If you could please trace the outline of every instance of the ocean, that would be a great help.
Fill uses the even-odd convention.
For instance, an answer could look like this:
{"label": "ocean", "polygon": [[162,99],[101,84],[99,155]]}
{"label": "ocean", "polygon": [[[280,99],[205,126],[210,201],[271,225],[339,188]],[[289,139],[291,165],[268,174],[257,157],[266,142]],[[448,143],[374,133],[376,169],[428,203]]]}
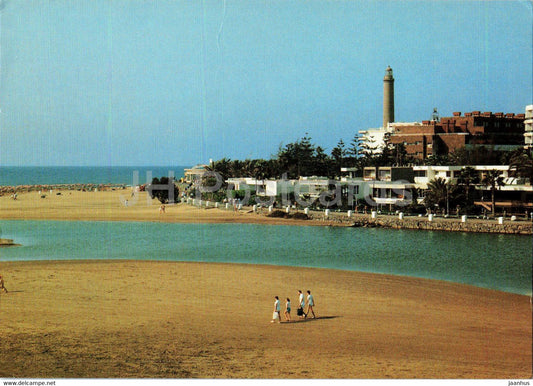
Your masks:
{"label": "ocean", "polygon": [[0,222],[1,237],[13,239],[23,246],[0,249],[0,261],[94,259],[122,259],[215,262],[261,264],[326,268],[417,277],[449,281],[520,294],[531,295],[532,273],[531,238],[525,236],[381,229],[377,228],[358,228],[237,224],[190,224],[139,222],[86,222],[5,220]]}
{"label": "ocean", "polygon": [[[188,166],[147,166],[95,167],[36,167],[34,166],[28,167],[0,166],[0,186],[38,185],[57,184],[103,184],[134,185],[148,183],[148,176],[157,177],[169,176],[169,172],[178,179],[184,176],[184,170]],[[135,181],[135,175],[139,177]]]}

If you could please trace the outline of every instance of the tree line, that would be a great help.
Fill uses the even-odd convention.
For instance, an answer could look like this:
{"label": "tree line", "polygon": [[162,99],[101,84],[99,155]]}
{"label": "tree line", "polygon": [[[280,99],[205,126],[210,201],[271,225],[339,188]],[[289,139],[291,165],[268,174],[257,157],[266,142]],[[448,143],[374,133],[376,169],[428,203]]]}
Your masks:
{"label": "tree line", "polygon": [[[363,168],[369,166],[448,165],[458,165],[465,166],[453,182],[447,182],[443,179],[431,180],[426,191],[413,191],[414,197],[413,206],[416,206],[416,198],[424,195],[424,208],[431,211],[440,211],[448,214],[455,212],[471,213],[480,210],[474,206],[474,201],[480,198],[476,186],[485,186],[490,190],[492,207],[494,212],[495,194],[499,187],[505,184],[498,171],[488,171],[481,180],[478,172],[469,165],[510,165],[509,176],[533,181],[533,159],[531,151],[520,149],[510,152],[495,151],[481,147],[469,149],[461,148],[445,156],[431,157],[424,160],[416,160],[408,156],[404,144],[391,144],[387,137],[383,146],[378,153],[357,134],[347,146],[341,139],[328,155],[323,147],[315,145],[307,134],[304,137],[279,148],[277,153],[270,159],[257,159],[235,160],[224,158],[210,163],[207,170],[218,173],[218,180],[208,173],[201,185],[208,187],[213,186],[220,180],[224,181],[221,189],[207,193],[209,198],[218,201],[225,197],[227,185],[225,181],[230,178],[251,177],[258,180],[273,179],[297,179],[303,176],[319,176],[334,179],[340,176],[342,166],[356,169],[356,175],[362,176]],[[169,202],[169,196],[167,192],[175,188],[174,183],[164,177],[152,180],[152,186],[157,186],[161,189],[146,188],[152,198],[157,198],[162,202]],[[180,195],[177,189],[173,193],[176,198]],[[239,192],[231,192],[238,196]],[[168,184],[169,188],[162,189]]]}
{"label": "tree line", "polygon": [[257,159],[233,160],[226,158],[212,162],[209,166],[210,170],[218,173],[225,179],[233,177],[252,177],[258,179],[278,179],[282,178],[295,179],[304,176],[321,176],[333,179],[340,176],[341,168],[346,167],[355,168],[357,176],[362,176],[363,168],[369,166],[394,166],[427,165],[435,166],[442,165],[510,165],[512,171],[519,177],[527,178],[533,182],[533,157],[530,150],[520,149],[511,152],[495,150],[483,147],[476,147],[471,149],[461,148],[446,155],[432,156],[422,160],[409,157],[403,144],[394,144],[386,137],[383,145],[377,153],[368,142],[363,141],[361,136],[356,135],[347,146],[341,138],[328,155],[324,148],[313,143],[311,138],[306,134],[303,138],[279,147],[277,153],[270,159]]}

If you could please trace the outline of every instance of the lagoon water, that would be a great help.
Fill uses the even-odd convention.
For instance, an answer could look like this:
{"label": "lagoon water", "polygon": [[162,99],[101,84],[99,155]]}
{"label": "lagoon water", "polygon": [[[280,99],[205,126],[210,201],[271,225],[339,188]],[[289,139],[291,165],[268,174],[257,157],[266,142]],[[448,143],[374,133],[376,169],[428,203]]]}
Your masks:
{"label": "lagoon water", "polygon": [[532,295],[532,238],[522,236],[379,229],[299,226],[281,226],[238,224],[187,224],[136,222],[91,222],[0,220],[2,237],[13,239],[23,246],[0,249],[0,261],[90,259],[121,259],[226,262],[316,267],[420,277],[444,280],[515,293]]}

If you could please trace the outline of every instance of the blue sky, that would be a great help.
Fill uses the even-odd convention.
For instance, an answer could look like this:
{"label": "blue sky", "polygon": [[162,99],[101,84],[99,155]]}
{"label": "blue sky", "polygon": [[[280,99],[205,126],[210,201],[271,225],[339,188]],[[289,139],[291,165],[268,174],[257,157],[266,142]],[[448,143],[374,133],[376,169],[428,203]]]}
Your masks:
{"label": "blue sky", "polygon": [[533,103],[532,78],[532,6],[530,1],[462,1],[218,0],[173,1],[153,0],[55,0],[28,1],[0,0],[0,165],[190,165],[214,159],[270,158],[280,147],[307,134],[329,153],[341,138],[348,143],[359,130],[382,125],[382,80],[388,64],[395,70],[395,120],[410,122],[429,119],[435,106],[443,117],[458,111],[524,112],[525,105]]}

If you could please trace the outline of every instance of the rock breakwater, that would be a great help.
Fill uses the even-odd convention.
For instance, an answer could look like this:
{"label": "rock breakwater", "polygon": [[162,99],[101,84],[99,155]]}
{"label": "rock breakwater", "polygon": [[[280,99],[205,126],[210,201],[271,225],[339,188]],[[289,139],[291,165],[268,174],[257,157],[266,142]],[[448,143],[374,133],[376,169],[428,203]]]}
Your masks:
{"label": "rock breakwater", "polygon": [[44,192],[66,190],[89,191],[94,191],[95,189],[101,191],[109,190],[122,189],[126,188],[126,185],[122,184],[101,184],[87,183],[85,184],[57,184],[35,185],[28,185],[6,186],[0,186],[0,196],[5,194],[22,193],[32,192],[39,191]]}
{"label": "rock breakwater", "polygon": [[400,220],[399,216],[385,215],[380,215],[375,218],[371,218],[371,215],[365,215],[357,214],[349,217],[344,213],[333,213],[326,217],[323,212],[313,212],[309,215],[312,220],[326,222],[332,225],[340,225],[356,227],[402,229],[441,231],[487,233],[504,234],[533,235],[533,222],[521,220],[512,221],[506,218],[501,225],[496,219],[468,219],[464,222],[459,218],[435,218],[431,221],[426,217],[404,217]]}

